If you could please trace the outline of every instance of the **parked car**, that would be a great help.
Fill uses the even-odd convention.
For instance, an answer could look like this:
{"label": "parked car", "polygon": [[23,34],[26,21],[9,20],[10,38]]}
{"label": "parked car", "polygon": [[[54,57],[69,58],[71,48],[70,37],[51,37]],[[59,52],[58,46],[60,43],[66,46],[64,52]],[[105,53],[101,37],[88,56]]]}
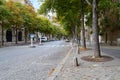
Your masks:
{"label": "parked car", "polygon": [[70,40],[68,39],[64,40],[67,42],[70,42]]}
{"label": "parked car", "polygon": [[47,37],[41,37],[41,41],[44,42],[48,41],[47,40]]}

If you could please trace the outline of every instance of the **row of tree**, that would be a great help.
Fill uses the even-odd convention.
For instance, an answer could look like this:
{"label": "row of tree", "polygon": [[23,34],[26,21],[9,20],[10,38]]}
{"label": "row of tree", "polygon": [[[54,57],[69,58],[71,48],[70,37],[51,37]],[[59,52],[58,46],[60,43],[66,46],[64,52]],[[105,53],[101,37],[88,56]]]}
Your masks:
{"label": "row of tree", "polygon": [[[41,13],[45,13],[45,14],[50,11],[56,12],[57,16],[60,21],[64,26],[68,33],[72,33],[74,42],[75,40],[75,38],[81,36],[82,45],[80,45],[84,48],[86,48],[85,34],[84,21],[85,15],[87,16],[86,19],[89,20],[85,23],[88,25],[91,27],[92,27],[92,32],[91,32],[93,36],[93,47],[94,53],[93,57],[99,57],[101,56],[100,52],[99,41],[99,34],[103,34],[108,31],[107,30],[107,29],[114,30],[118,30],[119,27],[120,29],[120,23],[119,25],[120,17],[120,6],[119,8],[120,3],[116,2],[113,2],[113,0],[99,0],[101,1],[95,0],[45,0],[45,2],[42,6],[39,11]],[[80,31],[83,34],[81,35],[80,36]],[[98,19],[100,19],[99,21],[98,23]],[[108,15],[109,14],[111,15]],[[100,27],[101,26],[103,27]]]}
{"label": "row of tree", "polygon": [[17,38],[18,36],[18,30],[23,29],[25,30],[25,42],[27,42],[27,40],[29,33],[33,33],[38,32],[45,33],[43,34],[49,35],[51,34],[55,36],[56,35],[64,35],[65,33],[65,31],[61,28],[52,24],[47,18],[39,16],[38,15],[35,11],[33,7],[27,4],[23,4],[16,2],[15,2],[12,0],[10,0],[6,2],[6,0],[0,0],[0,20],[1,24],[0,25],[2,29],[2,37],[1,42],[2,40],[2,46],[3,44],[3,39],[4,33],[3,31],[7,29],[13,29],[14,32],[16,37],[16,45],[18,42]]}

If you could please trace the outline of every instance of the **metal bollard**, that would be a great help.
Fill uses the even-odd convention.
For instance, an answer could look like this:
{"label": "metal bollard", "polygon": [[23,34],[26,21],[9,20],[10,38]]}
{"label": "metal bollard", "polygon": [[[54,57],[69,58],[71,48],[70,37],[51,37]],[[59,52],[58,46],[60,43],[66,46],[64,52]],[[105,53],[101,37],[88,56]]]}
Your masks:
{"label": "metal bollard", "polygon": [[78,58],[77,57],[73,57],[73,65],[75,66],[79,66],[78,62]]}

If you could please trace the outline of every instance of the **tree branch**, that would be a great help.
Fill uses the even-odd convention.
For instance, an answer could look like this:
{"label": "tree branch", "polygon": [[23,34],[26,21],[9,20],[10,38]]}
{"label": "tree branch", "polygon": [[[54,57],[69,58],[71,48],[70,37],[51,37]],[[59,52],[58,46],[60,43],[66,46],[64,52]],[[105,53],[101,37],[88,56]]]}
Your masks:
{"label": "tree branch", "polygon": [[88,4],[88,5],[92,6],[92,4],[89,0],[85,0]]}

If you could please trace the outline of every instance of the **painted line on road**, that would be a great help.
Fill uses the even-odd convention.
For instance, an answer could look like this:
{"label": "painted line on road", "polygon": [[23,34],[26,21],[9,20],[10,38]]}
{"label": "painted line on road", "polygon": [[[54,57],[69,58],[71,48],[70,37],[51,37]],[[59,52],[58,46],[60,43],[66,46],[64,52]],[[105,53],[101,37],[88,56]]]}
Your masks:
{"label": "painted line on road", "polygon": [[47,80],[55,80],[55,79],[63,67],[66,61],[70,55],[73,49],[73,47],[71,47],[69,51],[63,60],[59,63],[57,67],[52,69],[48,74],[48,76]]}
{"label": "painted line on road", "polygon": [[46,45],[44,46],[41,47],[60,47],[71,46],[69,45]]}

